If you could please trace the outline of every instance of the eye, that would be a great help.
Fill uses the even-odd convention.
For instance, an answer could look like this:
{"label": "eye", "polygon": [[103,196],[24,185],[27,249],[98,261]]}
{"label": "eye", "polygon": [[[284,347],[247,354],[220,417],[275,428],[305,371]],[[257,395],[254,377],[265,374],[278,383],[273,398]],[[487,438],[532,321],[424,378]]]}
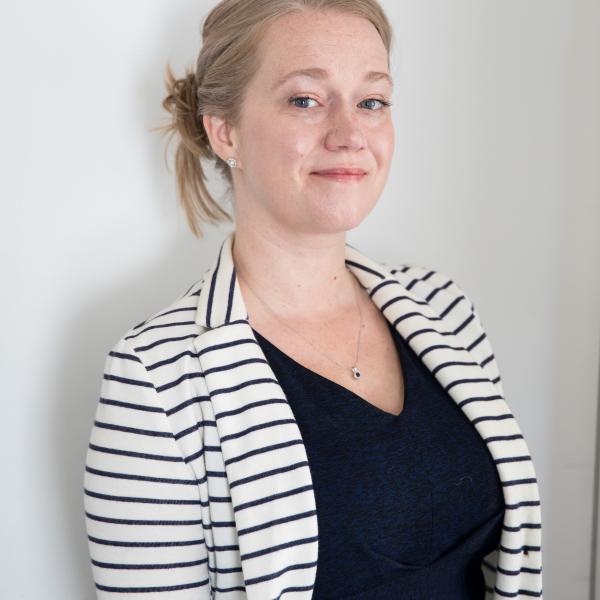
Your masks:
{"label": "eye", "polygon": [[299,96],[297,97],[293,97],[289,99],[289,103],[299,108],[307,108],[307,106],[305,105],[299,105],[295,103],[298,101],[312,101],[316,102],[317,101],[309,97],[303,96]]}
{"label": "eye", "polygon": [[[312,98],[305,96],[297,96],[289,98],[289,103],[299,108],[311,108],[306,103],[311,101],[318,102]],[[367,108],[371,111],[380,110],[383,108],[391,106],[391,102],[375,98],[370,98],[361,102],[360,104],[367,103],[380,103],[381,107],[380,109],[374,108]],[[298,104],[298,102],[302,102],[305,104]]]}
{"label": "eye", "polygon": [[[370,98],[363,101],[364,102],[379,102],[382,106],[382,108],[391,106],[391,102],[374,98]],[[372,110],[374,109],[369,109]]]}

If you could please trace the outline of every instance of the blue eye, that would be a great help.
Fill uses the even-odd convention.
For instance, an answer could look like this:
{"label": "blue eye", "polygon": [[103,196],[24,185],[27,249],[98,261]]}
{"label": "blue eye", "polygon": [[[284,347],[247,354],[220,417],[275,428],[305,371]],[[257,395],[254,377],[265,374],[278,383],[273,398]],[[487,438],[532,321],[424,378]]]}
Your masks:
{"label": "blue eye", "polygon": [[308,107],[306,105],[302,106],[296,104],[296,101],[311,101],[311,100],[316,102],[315,100],[309,97],[305,97],[302,96],[298,97],[294,97],[290,98],[289,102],[295,106],[299,108],[304,108]]}
{"label": "blue eye", "polygon": [[[299,96],[295,97],[291,97],[289,100],[289,103],[299,108],[311,108],[305,104],[303,106],[296,103],[300,101],[304,102],[308,101],[312,101],[317,102],[314,99],[306,96]],[[391,102],[374,98],[368,98],[360,103],[371,102],[380,103],[383,108],[391,106]],[[378,109],[369,108],[368,110],[373,111]]]}
{"label": "blue eye", "polygon": [[387,107],[391,106],[391,102],[373,98],[369,98],[371,99],[364,100],[363,102],[379,102],[382,106],[383,107]]}

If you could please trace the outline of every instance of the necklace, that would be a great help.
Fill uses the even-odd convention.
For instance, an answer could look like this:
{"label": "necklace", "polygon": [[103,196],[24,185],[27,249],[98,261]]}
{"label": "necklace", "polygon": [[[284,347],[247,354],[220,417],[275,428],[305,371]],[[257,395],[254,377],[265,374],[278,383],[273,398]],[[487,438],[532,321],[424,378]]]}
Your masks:
{"label": "necklace", "polygon": [[280,318],[252,288],[243,276],[238,272],[238,276],[242,279],[258,300],[274,315],[276,319],[289,329],[293,331],[329,360],[341,367],[345,369],[350,369],[353,377],[356,379],[361,379],[361,373],[357,367],[357,362],[360,344],[360,340],[362,325],[362,314],[356,289],[356,283],[355,281],[354,290],[355,298],[359,313],[360,322],[356,355],[353,366],[349,367],[343,365],[323,352],[309,340]]}

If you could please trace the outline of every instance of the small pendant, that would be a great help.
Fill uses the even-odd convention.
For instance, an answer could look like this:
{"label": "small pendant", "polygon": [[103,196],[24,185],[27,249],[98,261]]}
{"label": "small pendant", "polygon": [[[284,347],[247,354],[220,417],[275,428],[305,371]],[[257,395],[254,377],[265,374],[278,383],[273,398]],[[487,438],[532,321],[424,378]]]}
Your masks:
{"label": "small pendant", "polygon": [[354,378],[356,379],[360,379],[361,375],[360,371],[355,367],[352,367],[351,369],[353,373]]}

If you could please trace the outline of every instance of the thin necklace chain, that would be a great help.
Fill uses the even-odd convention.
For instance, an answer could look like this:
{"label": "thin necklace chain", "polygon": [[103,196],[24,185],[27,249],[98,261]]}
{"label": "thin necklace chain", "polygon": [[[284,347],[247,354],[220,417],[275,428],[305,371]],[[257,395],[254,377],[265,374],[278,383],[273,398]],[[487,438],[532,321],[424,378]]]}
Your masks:
{"label": "thin necklace chain", "polygon": [[[354,364],[352,367],[348,367],[340,363],[326,354],[316,346],[309,340],[295,329],[289,325],[274,312],[271,308],[254,290],[248,283],[246,279],[237,271],[238,276],[242,279],[255,296],[275,317],[279,321],[286,327],[294,332],[308,343],[321,354],[339,366],[345,369],[350,369],[354,378],[359,379],[361,374],[357,367],[357,363],[360,345],[360,341],[362,326],[362,314],[356,288],[357,282],[353,286],[356,304],[359,312],[360,321],[356,354]],[[355,277],[351,275],[353,281]]]}

